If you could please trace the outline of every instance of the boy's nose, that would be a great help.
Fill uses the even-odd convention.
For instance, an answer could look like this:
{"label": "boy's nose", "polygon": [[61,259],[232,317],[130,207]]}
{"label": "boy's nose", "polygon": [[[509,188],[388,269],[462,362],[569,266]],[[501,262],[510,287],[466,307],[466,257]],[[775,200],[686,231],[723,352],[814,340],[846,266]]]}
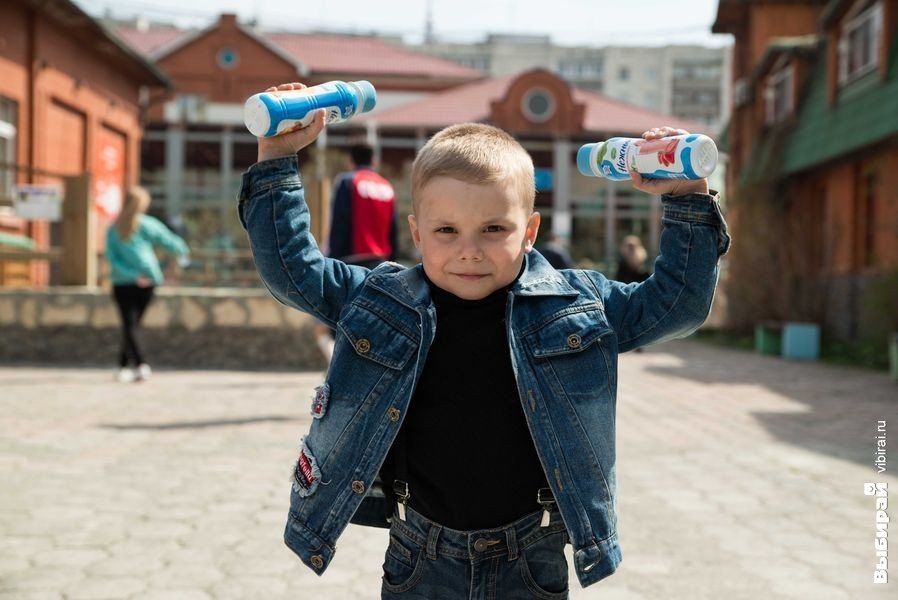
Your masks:
{"label": "boy's nose", "polygon": [[462,247],[459,256],[461,260],[480,261],[483,257],[482,250],[475,244],[467,244]]}

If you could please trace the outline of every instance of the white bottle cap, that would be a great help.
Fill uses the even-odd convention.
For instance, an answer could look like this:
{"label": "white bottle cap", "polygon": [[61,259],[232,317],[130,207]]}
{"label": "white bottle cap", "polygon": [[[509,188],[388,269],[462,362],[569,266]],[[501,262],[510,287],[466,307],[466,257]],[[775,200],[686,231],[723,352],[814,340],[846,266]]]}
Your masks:
{"label": "white bottle cap", "polygon": [[692,166],[696,174],[701,178],[705,178],[711,175],[717,166],[718,158],[718,151],[714,142],[709,138],[700,139],[700,143],[696,144],[693,149]]}
{"label": "white bottle cap", "polygon": [[255,137],[262,137],[266,136],[271,126],[271,119],[268,106],[263,101],[260,94],[255,94],[246,101],[244,108],[244,121],[247,128]]}

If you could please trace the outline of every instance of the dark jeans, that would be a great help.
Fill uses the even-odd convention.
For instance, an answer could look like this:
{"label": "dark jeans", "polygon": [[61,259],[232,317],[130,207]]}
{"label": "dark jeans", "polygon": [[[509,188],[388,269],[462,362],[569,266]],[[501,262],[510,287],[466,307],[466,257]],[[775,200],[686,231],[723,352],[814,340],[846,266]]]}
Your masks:
{"label": "dark jeans", "polygon": [[568,566],[564,551],[568,536],[559,513],[553,509],[548,527],[540,527],[541,510],[503,527],[476,531],[459,531],[439,526],[408,507],[406,522],[394,515],[390,531],[390,540],[383,567],[382,599],[512,600],[536,598],[550,600],[568,598]]}
{"label": "dark jeans", "polygon": [[154,287],[141,287],[134,285],[116,285],[113,289],[113,294],[121,316],[123,338],[119,361],[120,367],[125,367],[132,363],[136,366],[145,362],[144,358],[139,346],[137,334],[142,317],[153,296]]}

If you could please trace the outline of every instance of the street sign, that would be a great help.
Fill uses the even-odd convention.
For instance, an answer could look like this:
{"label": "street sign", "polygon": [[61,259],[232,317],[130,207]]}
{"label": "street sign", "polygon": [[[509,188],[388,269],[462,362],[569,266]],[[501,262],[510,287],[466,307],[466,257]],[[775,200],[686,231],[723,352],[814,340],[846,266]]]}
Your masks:
{"label": "street sign", "polygon": [[62,191],[59,185],[49,184],[22,184],[14,186],[15,210],[18,217],[29,220],[61,221],[61,214]]}

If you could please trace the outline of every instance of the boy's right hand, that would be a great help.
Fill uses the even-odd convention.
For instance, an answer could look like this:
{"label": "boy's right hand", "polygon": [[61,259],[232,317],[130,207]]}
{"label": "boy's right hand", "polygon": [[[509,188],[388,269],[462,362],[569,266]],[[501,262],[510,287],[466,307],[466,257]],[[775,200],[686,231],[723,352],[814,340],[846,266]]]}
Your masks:
{"label": "boy's right hand", "polygon": [[[325,124],[325,109],[319,109],[316,113],[313,121],[307,127],[298,127],[291,131],[277,136],[258,138],[258,162],[271,159],[294,155],[302,148],[312,143],[320,133]],[[303,83],[294,82],[280,85],[266,89],[265,92],[283,91],[307,88]]]}

